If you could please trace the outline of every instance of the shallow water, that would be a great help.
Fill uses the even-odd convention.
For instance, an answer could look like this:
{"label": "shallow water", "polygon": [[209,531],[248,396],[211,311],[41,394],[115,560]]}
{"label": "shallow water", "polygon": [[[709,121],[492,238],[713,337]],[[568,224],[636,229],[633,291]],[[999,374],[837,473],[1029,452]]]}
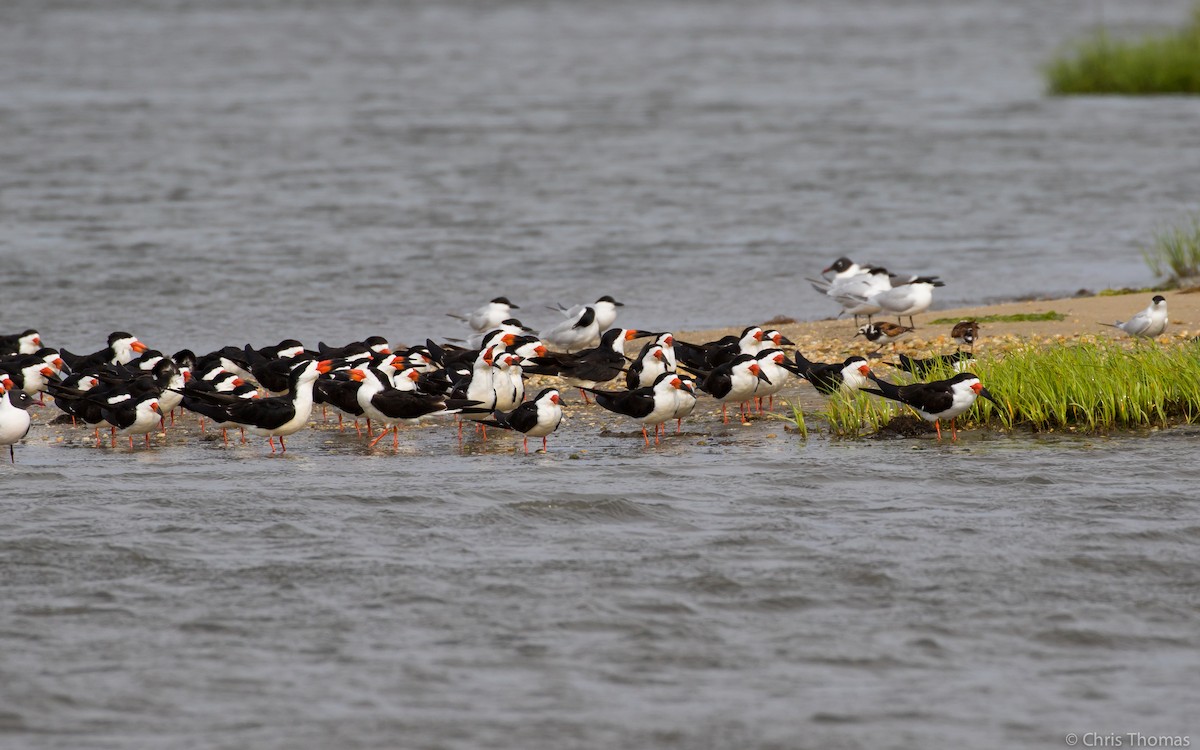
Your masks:
{"label": "shallow water", "polygon": [[268,458],[260,445],[141,451],[28,445],[4,480],[26,490],[5,500],[1,561],[6,580],[4,728],[31,747],[90,747],[768,747],[1057,746],[1067,731],[1189,733],[1198,658],[1196,547],[1200,532],[1193,430],[1175,430],[1132,439],[1030,439],[967,433],[957,446],[923,440],[802,442],[761,423],[704,436],[695,431],[647,452],[639,437],[604,437],[565,428],[545,455],[513,455],[507,437],[482,452],[459,453],[450,430],[405,433],[401,455],[365,455],[354,438],[315,431],[296,436],[286,457]]}
{"label": "shallow water", "polygon": [[[1194,429],[1112,438],[1046,438],[968,433],[957,446],[928,440],[800,441],[774,421],[724,429],[707,413],[656,449],[616,420],[606,430],[571,415],[545,454],[519,455],[510,436],[460,449],[448,426],[405,431],[398,456],[327,429],[296,434],[286,455],[171,434],[152,450],[102,449],[39,428],[0,472],[0,745],[55,748],[272,747],[1061,747],[1067,732],[1193,734],[1200,626]],[[835,313],[801,282],[841,253],[944,277],[938,305],[1151,281],[1136,246],[1194,207],[1200,176],[1185,155],[1200,147],[1196,99],[1044,99],[1036,64],[1101,18],[1129,32],[1180,21],[1188,3],[972,2],[341,4],[145,2],[0,4],[0,266],[6,331],[37,325],[50,343],[88,352],[121,328],[166,351],[296,338],[338,343],[376,333],[410,342],[459,334],[446,314],[507,293],[534,326],[554,320],[544,305],[613,294],[626,303],[621,320],[645,328],[694,329]]]}

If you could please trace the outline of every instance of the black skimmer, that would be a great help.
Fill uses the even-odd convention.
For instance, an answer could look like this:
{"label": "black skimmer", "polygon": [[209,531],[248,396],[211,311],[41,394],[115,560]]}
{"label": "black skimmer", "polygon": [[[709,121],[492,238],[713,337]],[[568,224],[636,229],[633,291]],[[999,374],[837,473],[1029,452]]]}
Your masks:
{"label": "black skimmer", "polygon": [[562,420],[561,395],[557,389],[548,388],[540,391],[534,399],[521,404],[509,412],[496,411],[493,415],[493,419],[485,421],[484,424],[512,430],[523,433],[524,437],[523,443],[525,453],[528,454],[528,437],[541,437],[543,441],[543,452],[548,451],[547,436],[557,429]]}
{"label": "black skimmer", "polygon": [[133,435],[144,435],[147,448],[150,444],[149,434],[162,424],[162,417],[157,394],[148,390],[137,395],[128,395],[124,398],[114,397],[105,400],[101,406],[103,420],[112,426],[113,442],[115,446],[115,434],[128,435],[131,450],[134,446]]}
{"label": "black skimmer", "polygon": [[913,358],[901,353],[899,357],[899,363],[886,363],[893,367],[908,372],[917,377],[924,377],[933,372],[944,367],[950,367],[960,373],[967,364],[973,362],[974,358],[972,354],[957,351],[952,354],[938,355],[922,359]]}
{"label": "black skimmer", "polygon": [[90,371],[104,364],[125,364],[147,350],[147,346],[130,333],[117,331],[109,334],[106,346],[96,352],[86,355],[75,355],[64,349],[59,350],[62,358],[73,371]]}
{"label": "black skimmer", "polygon": [[770,382],[753,355],[749,354],[742,354],[712,370],[703,374],[703,379],[697,382],[697,388],[717,399],[722,405],[723,423],[728,423],[726,405],[730,402],[740,403],[742,413],[742,422],[747,421],[746,404],[753,396],[759,382]]}
{"label": "black skimmer", "polygon": [[871,295],[867,297],[858,297],[859,300],[878,305],[883,312],[897,316],[899,323],[904,316],[909,317],[910,327],[914,327],[913,316],[927,310],[932,303],[934,288],[944,286],[944,282],[935,277],[919,276],[911,281]]}
{"label": "black skimmer", "polygon": [[33,403],[33,399],[21,390],[11,389],[9,390],[0,390],[0,445],[7,445],[10,450],[10,460],[15,464],[15,456],[13,444],[25,437],[30,430],[31,420],[27,410]]}
{"label": "black skimmer", "polygon": [[951,330],[951,338],[960,345],[964,345],[969,347],[973,350],[973,346],[978,337],[980,326],[975,320],[966,320],[958,323]]}
{"label": "black skimmer", "polygon": [[[490,346],[478,353],[473,363],[470,375],[457,381],[451,392],[451,398],[474,402],[479,408],[480,412],[462,414],[467,418],[480,423],[487,419],[486,415],[494,411],[497,403],[495,357],[496,346]],[[459,436],[461,441],[462,424],[460,419],[459,426]],[[486,440],[486,426],[482,426],[484,439]]]}
{"label": "black skimmer", "polygon": [[[189,378],[181,390],[183,408],[198,415],[201,435],[205,429],[205,417],[213,422],[213,426],[221,429],[224,443],[228,444],[227,431],[230,426],[242,426],[230,421],[226,407],[229,398],[215,399],[206,398],[210,394],[217,393],[225,396],[246,400],[260,397],[258,389],[234,373],[218,366],[217,373],[208,378]],[[243,429],[242,441],[245,442]]]}
{"label": "black skimmer", "polygon": [[504,321],[511,318],[511,310],[520,309],[518,305],[513,304],[507,297],[501,296],[493,299],[488,303],[465,315],[450,313],[446,314],[465,323],[476,332],[481,333],[497,327]]}
{"label": "black skimmer", "polygon": [[494,363],[493,384],[495,395],[493,410],[508,411],[513,409],[524,401],[525,391],[523,370],[520,357],[514,353],[504,352],[495,357]]}
{"label": "black skimmer", "polygon": [[331,369],[331,360],[301,359],[293,368],[289,376],[289,386],[287,395],[249,399],[242,399],[230,395],[198,392],[198,397],[211,403],[222,404],[226,421],[235,423],[254,434],[267,436],[273,454],[275,450],[273,438],[279,436],[282,452],[287,452],[284,438],[302,429],[308,422],[314,402],[313,387],[316,380]]}
{"label": "black skimmer", "polygon": [[426,345],[434,362],[449,373],[452,379],[456,381],[470,376],[481,354],[488,349],[493,350],[489,357],[494,358],[495,354],[506,349],[517,341],[520,334],[498,329],[488,333],[484,338],[484,347],[477,349],[471,349],[451,344],[439,345],[428,339]]}
{"label": "black skimmer", "polygon": [[766,398],[770,399],[768,407],[773,408],[773,397],[787,385],[790,369],[785,366],[789,364],[786,353],[782,349],[772,348],[763,350],[754,358],[766,380],[757,380],[753,396],[757,404],[759,412],[762,413],[762,399]]}
{"label": "black skimmer", "polygon": [[[626,386],[629,391],[642,387],[648,387],[664,373],[675,371],[666,347],[659,343],[652,342],[645,345],[637,357],[628,366],[626,373]],[[671,336],[667,333],[666,337],[669,341]]]}
{"label": "black skimmer", "polygon": [[[57,385],[77,393],[83,393],[100,385],[100,381],[94,374],[84,373],[73,373],[63,378]],[[75,409],[78,405],[78,401],[70,399],[55,398],[54,403],[66,415],[71,416],[72,425],[76,423]]]}
{"label": "black skimmer", "polygon": [[515,354],[525,374],[553,374],[553,360],[548,357],[549,351],[542,341],[535,336],[519,336],[509,345],[505,349],[508,353]]}
{"label": "black skimmer", "polygon": [[311,353],[306,351],[301,343],[293,339],[288,339],[273,347],[266,347],[256,350],[247,344],[243,350],[244,360],[251,377],[266,390],[275,393],[287,393],[290,389],[291,377],[298,362],[309,360],[320,361]]}
{"label": "black skimmer", "polygon": [[431,372],[437,369],[431,352],[427,346],[418,345],[409,348],[399,353],[402,369],[412,368],[424,373]]}
{"label": "black skimmer", "polygon": [[353,368],[348,375],[360,384],[356,394],[358,404],[364,415],[384,425],[379,435],[369,444],[373,447],[390,429],[394,436],[394,448],[398,449],[398,425],[403,422],[434,414],[455,413],[447,410],[447,401],[441,396],[397,389],[388,375],[375,366]]}
{"label": "black skimmer", "polygon": [[779,331],[774,329],[765,329],[761,341],[762,348],[759,353],[766,348],[781,348],[785,346],[793,346],[796,344]]}
{"label": "black skimmer", "polygon": [[741,355],[755,355],[761,350],[764,331],[760,326],[749,326],[738,335],[729,335],[715,341],[697,345],[677,340],[673,343],[678,362],[695,371],[708,371],[726,363]]}
{"label": "black skimmer", "polygon": [[682,377],[675,373],[663,373],[652,387],[634,389],[630,391],[605,391],[588,389],[595,397],[596,403],[606,410],[641,421],[643,435],[646,445],[650,446],[646,429],[648,424],[656,427],[656,444],[660,443],[657,426],[672,418],[677,408],[675,393],[682,385]]}
{"label": "black skimmer", "polygon": [[682,432],[681,425],[682,419],[688,417],[693,412],[697,402],[696,389],[696,381],[686,376],[680,376],[680,384],[675,393],[675,407],[670,417],[677,420],[677,434]]}
{"label": "black skimmer", "polygon": [[925,421],[934,422],[939,442],[941,438],[940,419],[951,419],[952,439],[957,440],[955,418],[971,407],[979,395],[1000,406],[974,373],[959,373],[950,379],[900,386],[872,377],[877,388],[865,388],[865,392],[900,402],[913,408]]}
{"label": "black skimmer", "polygon": [[[95,426],[104,421],[112,427],[113,445],[117,433],[130,435],[131,445],[133,435],[144,434],[149,446],[149,433],[153,427],[163,426],[160,398],[178,371],[173,361],[160,356],[151,370],[145,371],[129,365],[104,365],[96,369],[94,373],[83,373],[84,378],[70,378],[69,382],[83,387],[73,387],[66,382],[49,384],[48,389],[62,410]],[[148,404],[153,400],[153,408]]]}
{"label": "black skimmer", "polygon": [[861,335],[876,346],[876,353],[885,344],[890,343],[894,345],[900,339],[913,332],[914,328],[884,321],[867,324],[859,328],[855,336]]}
{"label": "black skimmer", "polygon": [[[103,419],[101,405],[112,393],[112,387],[105,385],[101,385],[98,377],[88,373],[74,373],[63,384],[50,383],[47,390],[54,398],[55,405],[72,417],[73,422],[80,420],[89,425],[98,425]],[[99,431],[97,426],[95,433],[96,441],[99,446]],[[128,394],[117,393],[122,398],[129,398]]]}
{"label": "black skimmer", "polygon": [[1126,321],[1117,321],[1111,324],[1105,323],[1100,324],[1117,328],[1134,337],[1156,337],[1163,333],[1168,321],[1167,302],[1164,296],[1155,295],[1147,308],[1139,312]]}
{"label": "black skimmer", "polygon": [[21,333],[9,335],[0,335],[0,356],[21,355],[35,354],[42,346],[42,340],[38,331],[34,329],[29,329]]}
{"label": "black skimmer", "polygon": [[318,342],[317,349],[317,358],[335,360],[348,359],[357,362],[391,354],[391,349],[386,338],[377,335],[339,347],[331,347],[322,342]]}
{"label": "black skimmer", "polygon": [[476,350],[485,348],[493,343],[496,336],[511,334],[516,337],[532,335],[536,337],[536,331],[524,325],[518,319],[510,318],[503,321],[498,325],[480,333],[474,334],[467,339],[465,348]]}
{"label": "black skimmer", "polygon": [[14,382],[15,386],[30,396],[46,391],[49,383],[59,377],[63,361],[53,349],[43,349],[36,353],[0,362],[0,374],[5,374]]}
{"label": "black skimmer", "polygon": [[349,371],[332,371],[329,378],[319,378],[314,384],[314,402],[320,404],[327,404],[334,407],[337,411],[340,432],[343,428],[343,415],[349,415],[356,420],[356,429],[358,429],[357,418],[363,416],[363,410],[358,401],[357,395],[362,381],[354,378]]}
{"label": "black skimmer", "polygon": [[183,396],[179,391],[186,386],[191,377],[190,363],[193,359],[188,359],[185,353],[182,363],[177,355],[170,357],[170,361],[174,364],[174,370],[168,379],[160,398],[159,406],[164,416],[170,414],[172,427],[175,423],[174,410],[181,406]]}
{"label": "black skimmer", "polygon": [[642,336],[643,332],[633,329],[613,328],[603,332],[599,346],[570,354],[566,353],[548,352],[545,357],[552,360],[558,375],[568,379],[579,388],[587,403],[586,388],[592,388],[601,383],[605,383],[614,379],[624,372],[629,362],[624,353],[624,347],[627,342]]}
{"label": "black skimmer", "polygon": [[798,350],[795,354],[795,364],[789,367],[786,363],[781,363],[784,367],[807,381],[822,395],[829,396],[839,391],[853,392],[869,385],[870,369],[866,359],[860,356],[852,356],[840,363],[820,363],[809,361]]}

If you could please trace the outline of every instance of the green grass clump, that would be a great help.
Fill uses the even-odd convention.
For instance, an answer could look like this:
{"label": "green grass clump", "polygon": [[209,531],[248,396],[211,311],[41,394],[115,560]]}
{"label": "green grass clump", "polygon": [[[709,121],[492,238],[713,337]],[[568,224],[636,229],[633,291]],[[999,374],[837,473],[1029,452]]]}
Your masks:
{"label": "green grass clump", "polygon": [[1200,214],[1191,217],[1189,226],[1178,226],[1155,234],[1153,247],[1143,249],[1143,257],[1153,273],[1158,276],[1167,278],[1169,283],[1177,285],[1180,280],[1200,276]]}
{"label": "green grass clump", "polygon": [[768,416],[780,419],[791,424],[794,428],[796,432],[800,434],[802,438],[807,439],[809,431],[804,414],[799,405],[785,400],[784,402],[792,412],[791,418],[785,416],[770,414]]}
{"label": "green grass clump", "polygon": [[1149,37],[1134,41],[1114,40],[1103,30],[1047,64],[1044,69],[1050,93],[1058,95],[1097,94],[1139,95],[1200,94],[1200,3],[1193,11],[1191,22],[1184,29],[1165,35]]}
{"label": "green grass clump", "polygon": [[1010,353],[1001,360],[982,362],[976,372],[1006,410],[998,410],[986,403],[977,409],[982,420],[1007,426],[1026,425],[1036,430],[1072,429],[1092,432],[1196,422],[1200,417],[1200,349],[1190,345],[1163,346],[1148,341],[1129,350],[1117,342],[1101,342],[1048,349],[1028,349]]}
{"label": "green grass clump", "polygon": [[877,432],[899,413],[900,406],[860,392],[850,395],[843,392],[838,392],[828,399],[826,410],[823,415],[829,426],[831,434],[837,437],[859,437]]}
{"label": "green grass clump", "polygon": [[[1051,311],[1041,313],[995,314],[975,317],[974,320],[979,323],[1060,321],[1065,319],[1067,315]],[[931,322],[930,325],[953,324],[960,322],[964,318],[941,318]]]}
{"label": "green grass clump", "polygon": [[1168,290],[1165,286],[1152,287],[1134,288],[1127,287],[1116,289],[1104,289],[1095,294],[1099,297],[1124,296],[1134,294],[1145,294],[1159,292]]}

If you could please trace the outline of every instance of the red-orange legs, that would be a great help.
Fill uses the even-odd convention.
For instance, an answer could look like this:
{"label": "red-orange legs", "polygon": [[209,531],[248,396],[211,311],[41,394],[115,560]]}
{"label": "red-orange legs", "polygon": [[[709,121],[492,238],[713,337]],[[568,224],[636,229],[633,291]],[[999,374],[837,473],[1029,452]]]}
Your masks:
{"label": "red-orange legs", "polygon": [[[394,448],[398,451],[398,426],[392,426],[390,430],[393,434],[394,438]],[[373,447],[390,431],[385,429],[371,442],[369,447]]]}

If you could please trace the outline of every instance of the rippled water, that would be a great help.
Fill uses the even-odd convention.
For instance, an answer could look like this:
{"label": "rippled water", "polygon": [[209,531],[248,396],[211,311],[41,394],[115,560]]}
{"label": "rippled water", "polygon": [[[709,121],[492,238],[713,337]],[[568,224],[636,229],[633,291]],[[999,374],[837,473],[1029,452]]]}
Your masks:
{"label": "rippled water", "polygon": [[[513,455],[510,437],[460,450],[449,428],[406,431],[397,456],[327,429],[296,435],[286,455],[169,435],[155,450],[97,449],[38,431],[0,475],[0,745],[62,748],[273,747],[1061,747],[1067,732],[1194,734],[1200,599],[1194,429],[1090,440],[968,434],[958,446],[922,440],[801,442],[771,421],[725,430],[709,414],[650,451],[620,422],[609,432],[571,416],[545,455]],[[93,3],[17,1],[0,5],[0,265],[6,331],[37,325],[50,343],[84,352],[120,327],[167,351],[294,337],[336,343],[378,333],[400,342],[455,335],[446,313],[507,293],[535,326],[552,320],[542,305],[616,294],[630,323],[648,328],[700,328],[833,313],[800,279],[843,253],[945,277],[940,304],[1151,281],[1136,245],[1194,207],[1200,176],[1187,156],[1200,146],[1196,99],[1044,99],[1036,64],[1100,19],[1129,32],[1182,20],[1188,3],[1007,2],[617,3]]]}

